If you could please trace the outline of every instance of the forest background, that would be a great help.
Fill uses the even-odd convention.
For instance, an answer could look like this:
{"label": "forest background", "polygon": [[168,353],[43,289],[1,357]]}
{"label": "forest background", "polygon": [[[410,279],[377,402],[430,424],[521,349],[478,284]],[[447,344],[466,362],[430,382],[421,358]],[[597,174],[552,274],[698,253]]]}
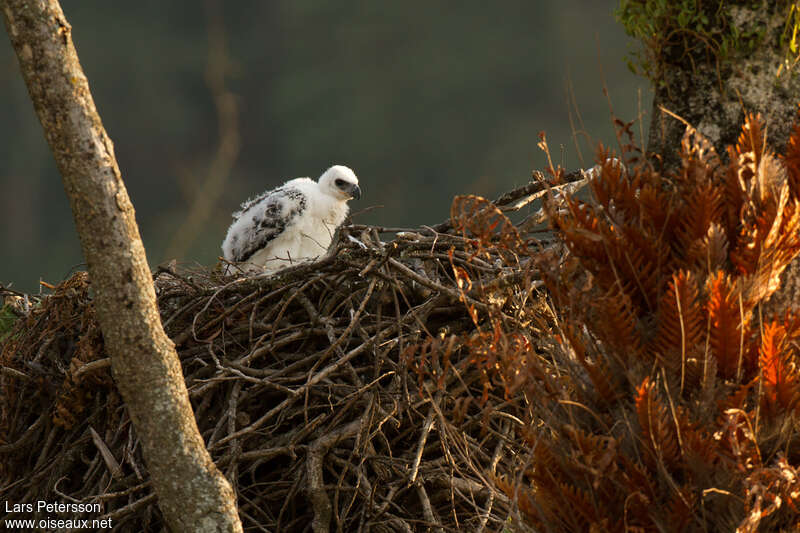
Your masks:
{"label": "forest background", "polygon": [[[297,176],[317,176],[333,162],[352,165],[362,181],[365,197],[352,206],[357,223],[415,227],[446,220],[453,195],[469,193],[491,197],[528,181],[532,169],[545,167],[545,157],[536,146],[538,133],[545,130],[555,159],[570,170],[593,163],[593,141],[615,143],[604,84],[617,115],[629,121],[644,109],[646,133],[651,101],[649,81],[628,71],[626,56],[635,47],[613,15],[617,0],[507,1],[492,6],[473,0],[458,3],[325,1],[143,2],[130,3],[64,0],[61,5],[76,30],[73,36],[102,118],[112,140],[137,216],[151,266],[169,260],[214,265],[232,212],[247,197]],[[84,266],[70,211],[55,164],[43,137],[8,40],[0,44],[0,283],[36,293],[40,279],[54,284]]]}

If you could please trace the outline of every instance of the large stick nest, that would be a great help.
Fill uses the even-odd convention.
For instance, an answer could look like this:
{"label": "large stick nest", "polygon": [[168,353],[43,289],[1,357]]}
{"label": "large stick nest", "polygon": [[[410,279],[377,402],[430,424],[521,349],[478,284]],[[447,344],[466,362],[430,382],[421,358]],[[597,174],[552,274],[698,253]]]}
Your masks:
{"label": "large stick nest", "polygon": [[[532,260],[519,254],[520,246],[540,250],[528,230],[530,222],[514,225],[502,214],[526,205],[540,186],[532,183],[491,203],[469,196],[455,203],[452,222],[411,231],[363,226],[344,227],[333,253],[316,263],[297,266],[270,278],[236,278],[213,272],[160,267],[154,275],[163,325],[177,347],[198,424],[213,459],[234,486],[244,528],[248,531],[419,531],[494,531],[517,521],[511,500],[494,486],[500,470],[513,473],[524,442],[520,429],[526,417],[523,396],[491,372],[491,352],[476,356],[473,339],[491,333],[490,319],[502,322],[535,345],[546,324]],[[1,344],[0,493],[9,502],[100,502],[104,515],[6,514],[5,518],[112,518],[115,531],[158,531],[164,526],[135,431],[111,377],[110,364],[94,314],[88,276],[79,272],[29,308]]]}

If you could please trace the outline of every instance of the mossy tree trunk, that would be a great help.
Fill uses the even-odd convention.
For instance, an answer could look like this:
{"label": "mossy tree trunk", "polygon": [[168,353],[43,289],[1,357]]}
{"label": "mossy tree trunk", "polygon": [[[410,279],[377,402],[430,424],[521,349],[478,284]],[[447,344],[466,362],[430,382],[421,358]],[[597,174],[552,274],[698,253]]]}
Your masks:
{"label": "mossy tree trunk", "polygon": [[233,489],[211,460],[197,427],[175,348],[161,326],[152,279],[130,201],[114,155],[113,146],[102,125],[71,38],[71,29],[57,0],[0,0],[7,29],[34,105],[61,174],[69,198],[95,296],[94,303],[116,383],[124,399],[140,441],[160,507],[170,530],[178,532],[241,532]]}
{"label": "mossy tree trunk", "polygon": [[745,112],[760,112],[767,122],[768,143],[773,150],[782,152],[796,116],[800,92],[800,66],[791,66],[797,55],[789,48],[798,15],[792,9],[793,2],[785,0],[725,0],[721,2],[699,2],[690,7],[658,0],[623,0],[619,15],[629,32],[643,40],[647,74],[652,78],[655,94],[647,149],[663,155],[665,167],[671,168],[678,164],[677,151],[686,126],[662,111],[662,107],[683,118],[709,139],[720,151],[737,140]]}
{"label": "mossy tree trunk", "polygon": [[[639,65],[653,83],[654,97],[647,151],[658,155],[656,161],[666,169],[678,168],[680,141],[685,131],[685,123],[662,111],[667,110],[682,118],[710,140],[725,159],[725,147],[735,143],[741,130],[745,113],[760,113],[766,122],[767,144],[772,151],[782,153],[797,117],[800,100],[800,55],[795,43],[800,42],[800,15],[793,0],[724,0],[720,2],[671,2],[663,0],[622,0],[617,15],[629,33],[643,42]],[[781,313],[789,307],[800,307],[800,264],[796,261],[783,273],[781,290],[774,294],[764,311],[768,315]]]}

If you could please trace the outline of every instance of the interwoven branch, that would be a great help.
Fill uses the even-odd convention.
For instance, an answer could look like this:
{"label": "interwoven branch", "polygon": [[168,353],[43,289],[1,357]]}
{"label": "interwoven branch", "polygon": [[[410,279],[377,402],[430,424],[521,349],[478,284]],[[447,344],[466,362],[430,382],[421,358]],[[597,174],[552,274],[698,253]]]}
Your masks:
{"label": "interwoven branch", "polygon": [[[512,513],[508,497],[495,489],[492,475],[499,462],[513,462],[523,444],[508,423],[525,419],[523,398],[505,399],[502,387],[486,389],[486,371],[476,364],[468,345],[478,323],[482,329],[495,320],[519,330],[523,320],[517,300],[533,296],[539,281],[528,260],[511,270],[498,259],[509,252],[486,242],[478,252],[468,234],[424,228],[395,232],[368,226],[345,226],[332,254],[316,263],[299,265],[270,278],[233,278],[217,272],[182,270],[173,266],[160,267],[154,274],[162,320],[179,353],[197,422],[214,461],[236,489],[240,515],[245,530],[294,531],[313,523],[313,531],[411,531],[433,527],[443,531],[500,529]],[[2,348],[2,417],[0,427],[0,486],[5,498],[16,501],[62,498],[102,503],[104,516],[113,518],[119,531],[158,531],[163,525],[129,416],[109,378],[108,361],[96,324],[87,276],[80,274],[60,285],[20,320]],[[501,209],[532,193],[529,188],[505,195]],[[531,251],[542,246],[529,235],[522,235]]]}

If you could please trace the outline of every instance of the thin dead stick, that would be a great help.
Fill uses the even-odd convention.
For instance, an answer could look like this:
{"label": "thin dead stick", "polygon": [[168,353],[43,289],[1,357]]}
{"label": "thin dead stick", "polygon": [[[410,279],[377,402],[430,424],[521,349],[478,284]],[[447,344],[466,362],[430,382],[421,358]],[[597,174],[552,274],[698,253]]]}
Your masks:
{"label": "thin dead stick", "polygon": [[[424,516],[429,526],[437,526],[440,522],[437,517],[436,517],[428,495],[423,483],[421,481],[414,484],[421,504]],[[440,527],[436,527],[435,531],[442,533],[445,531]]]}
{"label": "thin dead stick", "polygon": [[93,441],[100,453],[107,467],[113,478],[120,478],[122,474],[119,463],[116,460],[106,444],[93,428],[89,425],[89,430]]}
{"label": "thin dead stick", "polygon": [[111,513],[104,514],[97,518],[97,520],[102,521],[109,519],[113,522],[116,522],[127,515],[134,513],[140,508],[152,502],[156,499],[156,493],[151,493]]}
{"label": "thin dead stick", "polygon": [[686,359],[686,336],[684,320],[682,307],[681,305],[679,293],[677,289],[677,277],[673,276],[673,286],[675,286],[675,297],[678,314],[681,333],[681,369],[680,392],[682,396],[684,390]]}
{"label": "thin dead stick", "polygon": [[[491,489],[484,510],[481,514],[481,518],[476,533],[483,533],[490,518],[497,491]],[[492,460],[490,464],[490,472],[493,477],[496,473],[497,465],[499,463],[505,444],[503,440],[498,440],[493,453]],[[511,429],[511,424],[508,420],[504,420],[502,427],[502,432],[504,436],[508,435]]]}
{"label": "thin dead stick", "polygon": [[365,343],[352,350],[325,369],[315,375],[304,385],[295,391],[293,395],[287,398],[256,421],[247,427],[227,436],[216,443],[210,449],[215,449],[231,440],[242,436],[256,430],[265,424],[266,422],[279,413],[285,408],[297,401],[302,394],[308,389],[320,381],[339,368],[351,359],[365,351],[371,344]]}
{"label": "thin dead stick", "polygon": [[312,523],[312,530],[316,533],[325,533],[329,532],[332,509],[331,504],[324,487],[322,463],[327,450],[341,440],[354,436],[361,427],[361,420],[357,419],[333,432],[320,437],[309,446],[306,467],[306,472],[309,484],[308,492],[314,511],[314,517]]}
{"label": "thin dead stick", "polygon": [[[427,523],[448,531],[484,523],[484,530],[501,523],[509,501],[492,487],[492,449],[508,449],[498,425],[520,424],[524,414],[491,393],[488,401],[500,411],[490,414],[487,432],[475,433],[480,425],[468,417],[456,425],[442,400],[438,413],[415,393],[417,378],[401,356],[443,328],[462,335],[465,306],[437,289],[456,291],[449,260],[468,271],[478,289],[465,295],[482,302],[486,291],[528,291],[536,274],[499,268],[495,252],[475,258],[464,248],[470,244],[459,236],[419,228],[382,248],[364,249],[345,240],[325,262],[288,271],[279,276],[236,280],[200,273],[157,276],[159,303],[173,330],[182,335],[181,360],[201,431],[215,462],[237,487],[240,515],[248,529],[275,531],[300,528],[312,523],[315,511],[307,487],[309,465],[311,444],[361,418],[361,426],[350,441],[333,444],[322,453],[322,490],[331,505],[329,529],[366,530],[391,522],[398,530],[418,528]],[[90,411],[103,420],[122,419],[118,427],[107,427],[102,442],[131,474],[119,483],[140,483],[147,478],[138,442],[124,414]],[[441,383],[422,375],[422,390],[434,391],[439,385],[450,395],[480,397],[481,380],[463,358],[467,350],[455,349],[450,368],[435,362],[431,367],[437,374],[449,368]],[[65,446],[65,451],[86,455],[87,444],[93,461],[81,480],[92,495],[103,492],[111,477],[91,438]],[[51,433],[47,425],[42,440],[52,442],[45,452],[40,476],[48,476],[58,465],[53,459],[60,433]],[[422,488],[430,503],[433,518],[409,515],[406,500],[421,498],[417,484],[424,482]],[[126,520],[159,520],[153,501],[126,515]],[[108,499],[108,513],[144,495],[134,490],[128,496]],[[31,349],[42,354],[36,364],[50,365],[52,350],[34,342]],[[392,259],[435,286],[426,287],[387,260]],[[377,247],[373,229],[365,227],[360,238]],[[37,369],[14,366],[33,380],[40,379]],[[429,460],[425,451],[442,447],[442,457]],[[514,315],[493,315],[515,327]],[[4,372],[2,378],[27,383],[23,378]],[[523,194],[506,205],[528,201]],[[49,347],[63,341],[51,335]],[[101,388],[97,402],[107,401]],[[34,488],[23,481],[23,493]],[[95,365],[76,375],[85,377]],[[69,497],[84,497],[67,490]]]}
{"label": "thin dead stick", "polygon": [[111,358],[106,358],[93,361],[92,361],[81,366],[75,371],[73,375],[73,379],[77,382],[81,380],[85,374],[89,374],[102,369],[111,368]]}
{"label": "thin dead stick", "polygon": [[418,472],[428,435],[433,427],[434,421],[434,410],[430,408],[426,417],[425,423],[424,423],[413,462],[408,484],[411,485],[416,482]]}

